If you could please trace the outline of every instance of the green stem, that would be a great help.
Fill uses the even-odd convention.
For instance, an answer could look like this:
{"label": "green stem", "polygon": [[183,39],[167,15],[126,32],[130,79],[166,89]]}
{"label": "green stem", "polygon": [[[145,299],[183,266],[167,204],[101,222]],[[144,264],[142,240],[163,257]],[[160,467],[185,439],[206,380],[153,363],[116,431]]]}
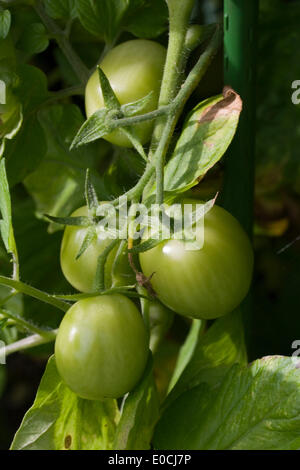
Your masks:
{"label": "green stem", "polygon": [[[122,195],[122,199],[124,197],[131,201],[134,199],[139,199],[142,194],[144,189],[151,177],[155,172],[155,168],[152,163],[148,162],[148,163],[145,169],[144,173],[136,185],[128,191]],[[119,197],[110,202],[114,205],[116,205],[119,203],[120,199]]]}
{"label": "green stem", "polygon": [[155,163],[156,179],[156,204],[162,204],[164,200],[164,171],[165,157],[168,147],[170,136],[175,126],[174,121],[174,116],[170,116],[164,126],[163,133],[161,137],[156,151],[153,158]]}
{"label": "green stem", "polygon": [[180,113],[186,102],[201,80],[206,72],[209,66],[217,52],[222,42],[223,38],[223,33],[222,28],[218,25],[205,51],[200,57],[195,65],[189,74],[184,84],[178,93],[172,104],[174,109],[177,114]]}
{"label": "green stem", "polygon": [[5,357],[11,354],[19,351],[22,350],[28,349],[39,345],[48,343],[54,341],[55,337],[57,333],[57,330],[52,330],[53,335],[50,339],[50,337],[44,337],[37,334],[33,335],[30,336],[8,345],[2,348],[0,348],[0,357],[4,356]]}
{"label": "green stem", "polygon": [[0,276],[0,285],[4,285],[13,289],[19,292],[32,297],[49,304],[65,312],[69,309],[70,305],[67,303],[57,299],[49,294],[39,290],[20,281],[15,280],[4,276]]}
{"label": "green stem", "polygon": [[34,7],[36,12],[39,16],[51,34],[55,36],[56,41],[72,67],[75,72],[82,83],[86,83],[89,77],[89,71],[75,51],[73,49],[66,35],[57,25],[47,14],[42,4],[42,2],[38,2]]}
{"label": "green stem", "polygon": [[116,119],[114,123],[112,125],[114,129],[120,127],[126,127],[131,126],[138,123],[146,121],[150,121],[155,119],[161,116],[168,114],[172,111],[172,105],[168,105],[170,106],[164,106],[160,108],[150,112],[140,115],[133,116],[125,118]]}
{"label": "green stem", "polygon": [[94,291],[96,292],[105,290],[105,264],[108,256],[115,246],[119,243],[119,239],[115,239],[107,246],[99,256],[98,258],[97,267],[97,271],[95,279]]}
{"label": "green stem", "polygon": [[53,339],[55,336],[52,331],[45,329],[39,327],[26,320],[26,319],[10,312],[6,310],[0,309],[0,314],[9,319],[14,321],[17,325],[26,330],[28,330],[41,336],[46,338]]}
{"label": "green stem", "polygon": [[165,158],[168,148],[170,142],[170,138],[173,133],[178,118],[187,100],[196,87],[203,76],[217,51],[221,43],[222,39],[221,29],[217,27],[216,31],[211,40],[207,48],[191,71],[182,87],[173,101],[171,106],[173,111],[168,117],[164,125],[153,159],[156,171],[156,204],[163,204],[164,194],[164,170]]}
{"label": "green stem", "polygon": [[[189,21],[194,3],[194,0],[185,0],[183,3],[182,0],[167,0],[169,12],[169,40],[166,60],[160,93],[158,107],[165,106],[169,104],[173,100],[182,81],[184,72],[186,58],[184,53],[185,47],[186,37]],[[157,145],[163,132],[166,121],[165,117],[157,120],[154,130],[151,146],[152,151]]]}

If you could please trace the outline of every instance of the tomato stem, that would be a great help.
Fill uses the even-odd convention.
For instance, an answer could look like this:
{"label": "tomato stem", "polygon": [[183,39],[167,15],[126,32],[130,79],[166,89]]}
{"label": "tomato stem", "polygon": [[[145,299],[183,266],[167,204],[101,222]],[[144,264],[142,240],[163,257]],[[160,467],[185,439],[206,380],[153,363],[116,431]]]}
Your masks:
{"label": "tomato stem", "polygon": [[4,276],[0,276],[0,285],[4,285],[13,289],[19,292],[37,299],[46,303],[50,304],[59,309],[63,311],[67,311],[70,306],[68,303],[62,301],[57,299],[49,294],[39,290],[20,281],[15,280]]}
{"label": "tomato stem", "polygon": [[108,256],[113,249],[119,241],[118,239],[114,239],[103,251],[99,256],[98,259],[96,275],[94,284],[94,288],[95,292],[105,290],[105,264]]}
{"label": "tomato stem", "polygon": [[46,338],[53,339],[55,336],[52,332],[51,330],[39,327],[28,321],[26,319],[4,309],[0,308],[0,313],[2,317],[9,319],[14,321],[14,323],[23,329],[28,330],[41,336]]}

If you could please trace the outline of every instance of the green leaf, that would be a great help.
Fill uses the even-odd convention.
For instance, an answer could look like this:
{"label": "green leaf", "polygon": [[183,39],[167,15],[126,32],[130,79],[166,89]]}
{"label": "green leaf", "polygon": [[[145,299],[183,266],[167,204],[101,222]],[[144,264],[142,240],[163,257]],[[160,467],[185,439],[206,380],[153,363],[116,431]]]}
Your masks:
{"label": "green leaf", "polygon": [[76,0],[77,13],[82,24],[91,34],[105,39],[105,42],[111,43],[115,39],[118,34],[122,18],[128,7],[128,0],[101,0],[101,2],[96,2],[93,0]]}
{"label": "green leaf", "polygon": [[23,51],[31,55],[40,53],[47,49],[48,45],[49,45],[49,41],[47,33],[45,26],[41,23],[35,23],[28,26],[23,32],[18,42],[18,47]]}
{"label": "green leaf", "polygon": [[113,129],[111,126],[112,121],[108,118],[110,111],[106,108],[102,108],[97,111],[87,120],[84,123],[79,130],[72,143],[70,148],[71,150],[75,148],[86,144],[94,141],[110,133]]}
{"label": "green leaf", "polygon": [[[33,197],[37,206],[38,213],[41,217],[46,213],[52,216],[67,217],[76,209],[85,204],[84,195],[85,189],[86,169],[90,168],[90,177],[92,184],[96,187],[101,200],[107,200],[111,192],[110,187],[98,173],[97,169],[101,166],[101,161],[106,159],[110,146],[103,141],[87,146],[82,149],[70,151],[70,144],[83,121],[83,117],[78,107],[70,104],[52,106],[39,112],[38,117],[46,136],[47,142],[47,153],[39,166],[25,181],[26,188]],[[56,224],[51,224],[50,230],[56,230],[60,227]]]}
{"label": "green leaf", "polygon": [[76,0],[45,0],[44,2],[46,11],[48,15],[52,17],[54,19],[62,19],[66,20],[70,19],[75,18],[76,14],[76,5],[75,7]]}
{"label": "green leaf", "polygon": [[11,450],[62,450],[66,449],[77,450],[104,450],[111,449],[114,437],[118,412],[115,400],[109,399],[102,401],[91,401],[78,398],[63,382],[57,372],[54,355],[49,361],[37,393],[33,406],[27,411],[11,445]]}
{"label": "green leaf", "polygon": [[140,38],[154,38],[160,35],[167,30],[168,24],[168,13],[167,2],[164,0],[146,0],[141,7],[130,14],[130,10],[125,20],[125,27],[123,28]]}
{"label": "green leaf", "polygon": [[0,10],[0,40],[2,40],[6,38],[9,32],[11,24],[11,15],[9,10]]}
{"label": "green leaf", "polygon": [[169,386],[168,390],[170,391],[174,386],[178,380],[183,371],[191,359],[197,345],[203,324],[203,320],[193,319],[189,332],[184,343],[181,347],[178,356],[176,364]]}
{"label": "green leaf", "polygon": [[33,111],[48,97],[47,84],[47,80],[45,75],[42,71],[35,67],[30,65],[20,65],[18,71],[19,81],[19,85],[14,91],[18,103],[23,105],[17,104],[14,110],[15,116],[12,124],[13,128],[11,132],[5,135],[6,140],[5,145],[2,145],[2,153],[5,157],[7,162],[7,172],[9,181],[11,186],[21,181],[38,166],[46,151],[46,143],[44,133]]}
{"label": "green leaf", "polygon": [[18,102],[6,113],[2,114],[1,119],[2,121],[0,129],[0,157],[5,153],[6,140],[11,140],[15,138],[21,128],[23,122],[23,118],[22,105]]}
{"label": "green leaf", "polygon": [[0,222],[0,230],[3,242],[6,248],[7,252],[12,254],[15,260],[19,259],[18,258],[17,250],[15,240],[12,222],[11,203],[9,187],[7,179],[6,171],[5,166],[5,159],[0,160],[0,208],[2,219]]}
{"label": "green leaf", "polygon": [[[99,204],[98,198],[96,192],[96,191],[91,181],[89,169],[88,168],[86,172],[85,189],[85,197],[87,205],[90,211],[91,210],[95,210],[98,208]],[[96,214],[97,213],[93,214],[96,215]]]}
{"label": "green leaf", "polygon": [[247,364],[247,357],[244,339],[243,325],[240,310],[238,310],[215,321],[204,335],[199,328],[197,343],[188,363],[179,378],[176,384],[172,389],[167,398],[165,406],[167,406],[180,395],[187,390],[204,382],[214,387],[218,385],[232,365],[236,363]]}
{"label": "green leaf", "polygon": [[4,155],[7,161],[7,171],[10,184],[12,186],[24,180],[26,176],[36,169],[46,153],[46,144],[44,132],[37,119],[36,116],[32,115],[21,128],[13,139],[6,141]]}
{"label": "green leaf", "polygon": [[103,100],[106,108],[110,110],[113,109],[120,109],[120,104],[110,84],[108,79],[103,71],[99,65],[96,70],[98,70],[99,80],[103,97]]}
{"label": "green leaf", "polygon": [[122,105],[121,110],[125,117],[129,117],[134,116],[140,113],[147,107],[153,96],[153,91],[152,91],[142,98],[136,101]]}
{"label": "green leaf", "polygon": [[115,440],[113,448],[120,450],[144,450],[149,449],[154,427],[158,418],[159,412],[159,403],[157,391],[153,377],[152,362],[152,358],[148,360],[148,364],[143,377],[139,385],[127,396],[122,412],[120,421],[117,428]]}
{"label": "green leaf", "polygon": [[162,449],[241,450],[298,450],[300,446],[300,371],[293,359],[287,357],[269,356],[256,361],[249,367],[234,366],[226,375],[220,387],[213,391],[202,385],[188,391],[172,404],[163,416],[156,429],[154,440],[155,448]]}
{"label": "green leaf", "polygon": [[153,38],[158,36],[164,32],[167,28],[168,10],[165,0],[101,0],[101,2],[96,2],[92,0],[75,0],[78,15],[82,24],[90,33],[103,39],[108,43],[112,43],[123,30],[130,32],[138,37],[145,38]]}
{"label": "green leaf", "polygon": [[230,87],[224,90],[224,96],[220,95],[216,97],[210,98],[201,103],[193,110],[184,127],[173,154],[166,166],[164,188],[167,191],[183,192],[195,185],[201,177],[203,177],[207,171],[221,159],[231,142],[234,136],[237,127],[242,106],[241,98]]}
{"label": "green leaf", "polygon": [[86,235],[83,241],[79,251],[76,256],[76,260],[80,258],[80,257],[86,250],[91,244],[93,241],[97,239],[97,235],[96,230],[94,226],[91,226],[87,231]]}
{"label": "green leaf", "polygon": [[57,217],[45,214],[45,217],[54,222],[61,225],[68,226],[77,226],[88,227],[92,224],[89,218],[85,216],[73,217]]}
{"label": "green leaf", "polygon": [[147,161],[147,156],[141,143],[138,139],[135,132],[134,128],[130,127],[120,127],[120,132],[124,134],[129,140],[140,156],[146,161]]}
{"label": "green leaf", "polygon": [[21,64],[18,69],[19,83],[18,87],[16,90],[16,94],[23,105],[24,110],[24,114],[33,111],[47,99],[49,98],[49,93],[47,87],[47,78],[44,72],[38,68],[31,65],[25,64]]}
{"label": "green leaf", "polygon": [[148,238],[147,240],[139,244],[134,246],[133,248],[129,249],[129,252],[134,253],[132,254],[141,253],[147,251],[153,248],[159,244],[160,244],[162,240],[160,238],[154,239]]}

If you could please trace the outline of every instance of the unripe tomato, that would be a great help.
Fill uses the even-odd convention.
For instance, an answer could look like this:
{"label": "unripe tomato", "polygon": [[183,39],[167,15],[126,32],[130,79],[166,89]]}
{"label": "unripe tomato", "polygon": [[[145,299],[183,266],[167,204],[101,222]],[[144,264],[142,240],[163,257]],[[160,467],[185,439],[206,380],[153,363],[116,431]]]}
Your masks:
{"label": "unripe tomato", "polygon": [[[204,243],[201,249],[188,251],[184,240],[172,239],[164,241],[149,251],[141,253],[139,257],[143,273],[147,276],[153,275],[151,283],[159,298],[166,306],[178,313],[189,317],[205,319],[213,319],[229,313],[240,304],[247,293],[250,285],[253,266],[253,252],[249,239],[236,219],[229,213],[221,207],[216,205],[204,216]],[[185,200],[184,203],[195,204],[200,202],[196,200]]]}
{"label": "unripe tomato", "polygon": [[96,400],[107,398],[117,398],[132,390],[142,376],[148,356],[148,337],[141,314],[132,301],[122,295],[116,294],[93,297],[78,301],[67,311],[60,325],[55,345],[55,355],[58,371],[69,388],[82,398]]}
{"label": "unripe tomato", "polygon": [[[104,239],[98,239],[94,240],[80,257],[76,259],[78,253],[87,233],[87,227],[77,226],[66,226],[61,244],[60,261],[62,270],[64,275],[73,287],[82,292],[90,293],[94,291],[94,281],[96,274],[98,258],[105,248],[110,244],[112,240],[108,238]],[[119,272],[114,276],[118,279],[116,285],[128,285],[135,282],[135,277],[128,263],[123,260],[119,265]],[[105,266],[105,288],[111,287],[111,274],[113,263],[118,247],[117,246],[109,253]],[[87,206],[83,206],[72,213],[71,216],[76,217],[89,215]]]}
{"label": "unripe tomato", "polygon": [[[121,105],[135,101],[144,97],[153,91],[153,95],[147,106],[143,110],[143,114],[154,110],[157,106],[162,76],[166,55],[166,49],[161,45],[152,41],[141,39],[137,39],[122,43],[109,51],[103,60],[100,65],[109,80],[112,87]],[[103,97],[99,81],[98,71],[95,71],[90,78],[86,86],[85,99],[86,113],[88,118],[104,105]],[[136,125],[134,129],[137,136],[144,145],[150,138],[153,126],[152,121],[149,121]],[[125,136],[118,130],[104,137],[107,141],[120,146],[131,147],[132,145],[126,136]]]}

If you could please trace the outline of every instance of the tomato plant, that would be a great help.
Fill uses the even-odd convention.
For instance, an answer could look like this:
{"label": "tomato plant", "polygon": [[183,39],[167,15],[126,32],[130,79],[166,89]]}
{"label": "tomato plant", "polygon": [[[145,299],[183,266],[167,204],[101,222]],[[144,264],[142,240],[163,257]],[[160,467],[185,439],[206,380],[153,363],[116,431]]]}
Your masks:
{"label": "tomato plant", "polygon": [[66,314],[60,326],[55,345],[55,356],[58,370],[65,381],[73,391],[82,397],[92,400],[121,397],[135,386],[142,374],[146,364],[148,352],[147,333],[141,316],[134,303],[124,296],[116,294],[88,298],[75,303]]}
{"label": "tomato plant", "polygon": [[[152,92],[151,98],[143,110],[144,113],[152,111],[157,107],[159,93],[166,53],[165,48],[156,42],[142,39],[137,39],[122,43],[111,50],[104,58],[100,65],[102,69],[108,78],[113,89],[121,105],[137,101]],[[89,117],[99,109],[104,107],[103,97],[97,71],[95,71],[90,78],[87,84],[85,94],[85,104],[87,117]],[[152,122],[145,122],[134,127],[135,132],[139,139],[143,143],[147,143],[151,136]],[[126,146],[131,146],[130,140],[119,131],[116,131],[111,134],[103,136],[105,139],[117,145]]]}
{"label": "tomato plant", "polygon": [[[129,463],[118,450],[152,450],[300,449],[300,391],[299,345],[295,335],[300,326],[298,317],[299,249],[297,245],[299,202],[296,123],[300,107],[293,106],[286,88],[297,86],[297,38],[299,34],[299,1],[260,0],[262,40],[257,41],[258,0],[239,2],[235,0],[67,0],[0,0],[0,448],[19,450],[113,450],[108,464]],[[258,119],[257,173],[254,181],[255,111]],[[259,98],[255,100],[255,65],[259,72]],[[179,453],[170,452],[168,463],[177,466]],[[288,118],[280,133],[282,116],[288,114]]]}

